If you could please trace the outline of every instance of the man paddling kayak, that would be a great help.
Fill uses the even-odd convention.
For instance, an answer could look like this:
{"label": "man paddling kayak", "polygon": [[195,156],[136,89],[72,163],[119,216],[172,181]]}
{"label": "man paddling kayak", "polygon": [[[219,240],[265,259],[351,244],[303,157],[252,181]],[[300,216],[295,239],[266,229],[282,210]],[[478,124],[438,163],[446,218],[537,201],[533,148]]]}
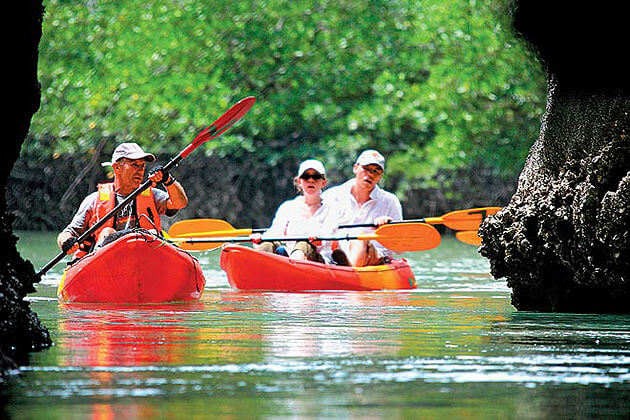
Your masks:
{"label": "man paddling kayak", "polygon": [[[397,197],[393,194],[378,187],[378,183],[382,178],[385,168],[385,159],[377,150],[366,150],[360,154],[353,166],[354,177],[343,184],[329,189],[322,193],[322,200],[338,208],[341,213],[341,219],[339,225],[350,224],[372,223],[381,226],[391,221],[402,220],[402,207]],[[345,264],[346,256],[351,266],[358,266],[377,265],[385,263],[393,257],[393,252],[374,241],[353,241],[339,241],[340,248],[333,252],[332,258],[341,265]],[[356,228],[347,233],[352,234],[368,232],[371,228]],[[341,251],[345,253],[345,257]]]}
{"label": "man paddling kayak", "polygon": [[97,191],[92,193],[85,198],[69,225],[58,235],[57,242],[60,249],[67,253],[77,251],[74,257],[81,257],[103,241],[105,237],[117,231],[139,227],[151,230],[161,231],[160,215],[172,216],[180,209],[186,207],[188,200],[182,185],[168,172],[164,172],[161,166],[154,167],[148,176],[155,186],[160,183],[165,187],[166,191],[155,188],[149,188],[144,191],[133,201],[118,211],[118,213],[93,234],[90,239],[81,244],[76,243],[76,239],[140,186],[143,180],[147,162],[152,162],[157,159],[153,154],[145,153],[137,143],[122,143],[114,150],[111,161],[102,163],[103,166],[112,166],[114,173],[114,180],[110,183],[99,184]]}

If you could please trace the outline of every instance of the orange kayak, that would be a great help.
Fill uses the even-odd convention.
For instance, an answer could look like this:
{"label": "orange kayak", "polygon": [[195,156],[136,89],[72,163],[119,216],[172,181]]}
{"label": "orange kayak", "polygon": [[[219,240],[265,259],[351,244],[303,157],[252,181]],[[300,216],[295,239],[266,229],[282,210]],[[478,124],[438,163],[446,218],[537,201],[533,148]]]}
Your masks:
{"label": "orange kayak", "polygon": [[87,255],[67,268],[64,272],[57,294],[60,301],[65,302],[149,303],[192,301],[200,299],[205,285],[205,278],[198,261],[188,253],[150,234],[142,232],[133,232],[119,238]]}
{"label": "orange kayak", "polygon": [[411,269],[405,259],[396,259],[385,265],[362,267],[349,267],[330,265],[309,261],[294,261],[282,256],[254,250],[252,248],[236,245],[228,245],[221,251],[220,262],[221,268],[226,272],[230,285],[234,288],[242,290],[295,291],[330,290],[354,290],[359,291],[393,289],[411,289],[416,287],[415,278]]}

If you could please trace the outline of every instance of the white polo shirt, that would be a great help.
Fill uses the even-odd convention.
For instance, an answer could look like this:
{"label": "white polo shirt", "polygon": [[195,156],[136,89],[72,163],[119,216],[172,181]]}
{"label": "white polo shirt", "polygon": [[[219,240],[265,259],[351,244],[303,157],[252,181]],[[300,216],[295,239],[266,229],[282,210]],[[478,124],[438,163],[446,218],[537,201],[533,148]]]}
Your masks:
{"label": "white polo shirt", "polygon": [[[336,208],[340,218],[337,225],[374,223],[375,219],[382,216],[390,216],[395,222],[403,219],[402,208],[399,200],[395,195],[380,188],[376,185],[370,195],[370,199],[361,206],[350,191],[357,180],[353,178],[340,185],[325,190],[322,194],[322,200],[332,206]],[[344,234],[355,235],[360,233],[371,232],[375,228],[362,228],[340,229],[336,233],[340,235]],[[393,252],[374,241],[373,242],[376,248],[380,251],[382,255],[393,256]],[[348,252],[348,241],[339,241],[339,245],[344,251]]]}

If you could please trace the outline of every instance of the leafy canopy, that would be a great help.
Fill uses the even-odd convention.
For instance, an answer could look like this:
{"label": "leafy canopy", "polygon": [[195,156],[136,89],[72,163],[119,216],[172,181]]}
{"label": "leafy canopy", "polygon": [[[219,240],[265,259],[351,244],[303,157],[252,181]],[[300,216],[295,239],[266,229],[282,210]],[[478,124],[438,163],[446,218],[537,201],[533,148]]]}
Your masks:
{"label": "leafy canopy", "polygon": [[187,145],[198,131],[247,94],[258,97],[257,104],[241,123],[218,141],[206,144],[206,153],[263,160],[272,165],[309,157],[324,158],[328,167],[347,168],[362,148],[377,148],[388,157],[388,175],[398,179],[399,192],[430,182],[439,170],[479,166],[492,168],[500,175],[513,176],[518,172],[533,140],[537,137],[544,100],[544,75],[530,53],[510,34],[503,3],[468,0],[337,0],[333,1],[241,0],[235,2],[183,0],[175,1],[136,0],[87,2],[52,0],[47,2],[40,51],[39,75],[42,86],[42,105],[32,122],[28,153],[55,155],[90,152],[102,137],[111,137],[116,142],[135,141],[153,151],[177,152]]}

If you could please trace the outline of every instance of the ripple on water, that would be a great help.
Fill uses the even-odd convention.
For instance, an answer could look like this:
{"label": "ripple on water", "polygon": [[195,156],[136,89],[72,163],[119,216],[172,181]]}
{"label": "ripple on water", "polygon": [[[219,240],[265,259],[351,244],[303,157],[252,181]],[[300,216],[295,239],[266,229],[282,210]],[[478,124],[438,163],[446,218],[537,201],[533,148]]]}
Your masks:
{"label": "ripple on water", "polygon": [[[309,361],[280,359],[261,363],[242,363],[206,365],[158,366],[98,366],[88,367],[66,366],[22,366],[21,371],[27,372],[55,374],[42,384],[42,389],[28,391],[33,395],[47,393],[62,397],[79,396],[148,396],[172,393],[175,385],[186,388],[197,387],[205,389],[224,388],[226,379],[241,386],[265,387],[265,392],[275,392],[287,389],[287,381],[312,381],[324,387],[335,387],[340,384],[359,385],[416,382],[463,383],[510,383],[534,385],[547,383],[560,384],[609,384],[630,382],[630,354],[616,355],[593,354],[589,355],[559,354],[544,355],[524,356],[461,356],[441,358],[422,358],[414,357],[384,360],[357,359],[313,360]],[[104,386],[99,373],[118,374],[113,384],[109,376],[101,378],[110,385]],[[81,379],[81,375],[96,375],[91,378]],[[259,383],[263,377],[265,384]]]}
{"label": "ripple on water", "polygon": [[[250,293],[231,290],[218,262],[218,253],[197,253],[208,282],[201,303],[148,306],[57,304],[53,296],[62,273],[58,266],[45,277],[30,301],[51,333],[56,344],[49,350],[31,354],[30,366],[23,366],[12,387],[28,411],[34,406],[59,407],[63,398],[67,407],[119,399],[122,406],[137,398],[165,403],[201,397],[203,410],[211,398],[237,394],[243,397],[244,407],[259,401],[279,400],[304,401],[303,394],[316,405],[341,406],[356,396],[353,390],[364,389],[364,403],[377,405],[401,397],[413,402],[429,385],[445,389],[456,389],[455,384],[473,384],[454,406],[468,407],[471,389],[495,390],[532,388],[544,384],[592,385],[586,392],[613,384],[630,384],[630,318],[580,315],[518,313],[509,305],[509,290],[505,282],[491,278],[487,262],[476,255],[476,249],[466,248],[446,238],[437,250],[407,255],[418,282],[418,290],[389,292],[273,293]],[[478,405],[493,406],[495,394],[483,390],[472,396]],[[326,417],[327,411],[313,411],[316,417]],[[348,417],[353,413],[337,411],[338,417]],[[260,393],[269,393],[274,398],[260,399]],[[528,402],[538,396],[525,393]]]}

